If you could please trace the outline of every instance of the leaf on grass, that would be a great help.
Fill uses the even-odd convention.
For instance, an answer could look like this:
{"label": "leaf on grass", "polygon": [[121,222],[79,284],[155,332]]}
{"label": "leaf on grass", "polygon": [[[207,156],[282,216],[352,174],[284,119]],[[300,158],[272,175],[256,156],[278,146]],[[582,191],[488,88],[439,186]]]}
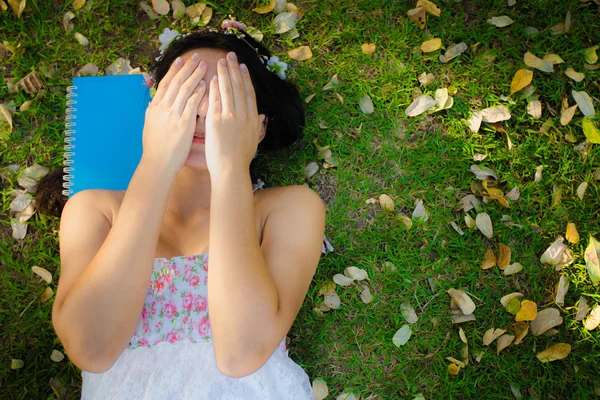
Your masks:
{"label": "leaf on grass", "polygon": [[521,306],[521,302],[517,298],[513,298],[513,299],[509,301],[506,307],[505,306],[506,311],[513,315],[516,315],[520,310]]}
{"label": "leaf on grass", "polygon": [[419,115],[435,106],[435,100],[431,96],[427,95],[421,95],[414,100],[405,111],[405,114],[410,117],[413,117]]}
{"label": "leaf on grass", "polygon": [[[500,301],[502,305],[502,306],[506,308],[510,302],[514,299],[519,299],[523,297],[524,297],[524,295],[518,292],[515,292],[511,293],[502,297]],[[520,306],[520,301],[519,303],[519,308]]]}
{"label": "leaf on grass", "polygon": [[499,352],[507,347],[514,341],[515,337],[514,335],[507,334],[503,334],[505,335],[500,336],[497,341],[497,354],[499,354]]}
{"label": "leaf on grass", "polygon": [[600,325],[600,305],[596,305],[592,310],[587,318],[584,322],[584,325],[588,331],[594,330],[596,328]]}
{"label": "leaf on grass", "polygon": [[578,187],[576,192],[578,197],[581,200],[579,201],[583,201],[583,198],[586,190],[588,186],[588,183],[586,182],[582,182]]}
{"label": "leaf on grass", "polygon": [[534,180],[535,183],[539,183],[541,181],[542,177],[543,166],[541,165],[537,167],[536,166],[536,170]]}
{"label": "leaf on grass", "polygon": [[383,210],[389,211],[393,211],[394,209],[394,201],[386,194],[381,194],[379,197],[379,202]]}
{"label": "leaf on grass", "polygon": [[588,299],[581,295],[578,304],[578,308],[577,313],[575,317],[575,320],[580,321],[584,319],[586,317],[589,310]]}
{"label": "leaf on grass", "polygon": [[253,9],[251,10],[259,14],[265,14],[271,12],[275,8],[276,0],[271,0],[268,4],[261,7],[257,7]]}
{"label": "leaf on grass", "polygon": [[468,314],[466,315],[459,311],[458,310],[458,314],[454,314],[451,316],[453,323],[453,324],[457,324],[476,320],[476,317],[472,314]]}
{"label": "leaf on grass", "polygon": [[423,72],[422,74],[418,76],[418,79],[421,86],[425,86],[431,83],[435,80],[435,75],[434,75],[431,73],[427,73]]}
{"label": "leaf on grass", "polygon": [[19,369],[23,367],[24,366],[24,362],[22,360],[18,359],[12,359],[11,362],[11,369]]}
{"label": "leaf on grass", "polygon": [[51,283],[52,279],[52,275],[49,271],[44,268],[38,266],[34,266],[31,268],[33,272],[43,279],[46,283]]}
{"label": "leaf on grass", "polygon": [[20,19],[23,11],[24,11],[26,4],[26,0],[8,0],[8,4],[10,5],[18,19]]}
{"label": "leaf on grass", "polygon": [[460,368],[461,367],[454,363],[450,363],[448,366],[448,373],[454,376],[458,375]]}
{"label": "leaf on grass", "polygon": [[166,15],[170,12],[170,7],[169,3],[165,0],[152,0],[152,4],[154,9],[158,14],[162,15]]}
{"label": "leaf on grass", "polygon": [[516,262],[511,264],[510,264],[504,269],[503,274],[505,276],[510,276],[522,271],[523,267],[520,263]]}
{"label": "leaf on grass", "polygon": [[532,81],[533,75],[533,71],[526,69],[519,69],[513,78],[510,91],[512,94],[521,90],[529,85]]}
{"label": "leaf on grass", "polygon": [[535,319],[531,321],[530,325],[532,332],[534,336],[538,336],[544,333],[550,329],[562,324],[563,320],[558,309],[554,308],[548,308],[541,311],[536,315]]}
{"label": "leaf on grass", "polygon": [[529,330],[529,325],[525,322],[519,322],[512,325],[511,329],[515,334],[515,339],[512,345],[516,345],[520,343],[527,334]]}
{"label": "leaf on grass", "polygon": [[491,220],[488,214],[486,213],[480,213],[476,215],[476,220],[475,220],[477,228],[490,240],[493,236],[493,229]]}
{"label": "leaf on grass", "polygon": [[536,99],[534,100],[530,100],[527,107],[527,113],[533,117],[533,118],[537,119],[541,118],[542,114],[542,105],[540,100]]}
{"label": "leaf on grass", "polygon": [[475,153],[473,156],[474,161],[477,162],[481,161],[488,157],[488,155],[487,154]]}
{"label": "leaf on grass", "polygon": [[535,302],[529,300],[525,300],[521,303],[521,307],[515,317],[515,322],[527,321],[531,321],[535,319],[537,315],[537,306]]}
{"label": "leaf on grass", "polygon": [[468,341],[465,334],[463,329],[461,328],[459,328],[459,336],[461,340],[462,341],[466,344],[468,344]]}
{"label": "leaf on grass", "polygon": [[99,69],[96,65],[89,63],[88,63],[77,71],[76,75],[79,76],[94,76],[98,74],[99,70]]}
{"label": "leaf on grass", "polygon": [[435,51],[441,48],[442,44],[442,40],[439,38],[433,38],[431,39],[426,41],[421,44],[421,50],[425,53],[427,53]]}
{"label": "leaf on grass", "polygon": [[354,281],[354,279],[346,277],[345,275],[339,274],[335,274],[333,278],[333,281],[337,284],[341,286],[347,286],[351,285]]}
{"label": "leaf on grass", "polygon": [[359,102],[359,106],[361,110],[364,114],[369,115],[373,113],[374,111],[374,107],[373,103],[371,99],[368,95],[363,95],[365,96],[362,96]]}
{"label": "leaf on grass", "polygon": [[484,166],[473,164],[470,168],[471,170],[475,175],[478,180],[482,180],[483,181],[487,179],[488,177],[492,177],[497,180],[498,180],[498,178],[494,171]]}
{"label": "leaf on grass", "polygon": [[466,224],[468,228],[472,229],[473,228],[476,226],[476,223],[474,219],[468,214],[466,214],[464,218],[465,220],[465,224]]}
{"label": "leaf on grass", "polygon": [[400,307],[402,316],[409,324],[413,324],[417,322],[418,322],[418,317],[413,307],[408,303],[402,303]]}
{"label": "leaf on grass", "polygon": [[583,132],[586,137],[588,142],[596,144],[600,144],[600,131],[595,126],[592,120],[588,117],[584,117],[582,123]]}
{"label": "leaf on grass", "polygon": [[426,210],[421,199],[417,203],[412,215],[412,220],[420,219],[423,221],[421,222],[425,222],[429,219],[429,214]]}
{"label": "leaf on grass", "polygon": [[551,53],[547,53],[549,54],[544,55],[543,60],[548,61],[555,65],[559,64],[564,63],[564,61],[559,55]]}
{"label": "leaf on grass", "polygon": [[372,302],[372,296],[370,290],[368,286],[363,284],[362,286],[362,290],[360,296],[362,302],[366,304],[368,304]]}
{"label": "leaf on grass", "polygon": [[550,73],[554,71],[552,62],[545,60],[539,58],[528,51],[524,56],[524,61],[526,65],[530,67],[535,68],[541,71]]}
{"label": "leaf on grass", "polygon": [[424,8],[422,7],[417,7],[415,8],[407,11],[407,15],[410,21],[416,24],[422,30],[425,26],[426,16],[426,12]]}
{"label": "leaf on grass", "polygon": [[571,350],[571,345],[566,343],[558,343],[551,346],[545,350],[537,354],[536,357],[543,363],[545,363],[566,358],[570,354]]}
{"label": "leaf on grass", "polygon": [[585,75],[583,73],[577,72],[570,67],[563,72],[568,76],[568,77],[572,79],[576,82],[581,82],[585,77]]}
{"label": "leaf on grass", "polygon": [[488,23],[501,28],[504,27],[508,26],[514,23],[514,22],[510,17],[506,16],[500,16],[498,17],[493,17],[487,20]]}
{"label": "leaf on grass", "polygon": [[578,106],[580,110],[584,116],[592,116],[595,114],[595,110],[592,101],[591,97],[584,91],[578,91],[572,90],[572,95]]}
{"label": "leaf on grass", "polygon": [[180,19],[184,17],[186,13],[186,7],[182,0],[173,0],[171,1],[171,5],[173,12],[173,18],[176,20]]}
{"label": "leaf on grass", "polygon": [[524,30],[525,35],[530,38],[535,36],[539,34],[539,30],[533,27],[526,27]]}
{"label": "leaf on grass", "polygon": [[568,279],[565,275],[561,275],[555,291],[555,300],[556,304],[560,306],[564,306],[564,299],[569,287],[569,283]]}
{"label": "leaf on grass", "polygon": [[354,266],[349,266],[351,267],[347,267],[344,271],[344,275],[355,280],[361,281],[367,279],[368,281],[368,274],[365,270],[358,268]]}
{"label": "leaf on grass", "polygon": [[514,188],[505,195],[505,198],[509,200],[516,201],[520,198],[520,191],[518,187],[516,185]]}
{"label": "leaf on grass", "polygon": [[397,218],[398,219],[405,225],[407,229],[410,229],[412,226],[412,221],[408,216],[404,215],[398,215]]}
{"label": "leaf on grass", "polygon": [[492,106],[494,107],[487,108],[479,112],[483,122],[490,123],[494,123],[502,121],[509,120],[511,116],[510,112],[507,107],[503,106]]}
{"label": "leaf on grass", "polygon": [[361,45],[361,49],[363,53],[368,55],[374,53],[376,46],[374,43],[365,43]]}
{"label": "leaf on grass", "polygon": [[416,7],[423,7],[427,13],[431,14],[438,17],[441,15],[441,10],[432,2],[428,0],[418,0]]}
{"label": "leaf on grass", "polygon": [[64,15],[62,21],[65,32],[68,33],[72,32],[74,28],[74,24],[70,21],[75,18],[75,16],[72,11],[67,11]]}
{"label": "leaf on grass", "polygon": [[574,261],[571,253],[566,244],[564,244],[564,238],[560,235],[552,244],[543,254],[540,259],[541,264],[550,264],[554,265],[557,272],[565,266],[570,264]]}
{"label": "leaf on grass", "polygon": [[324,304],[330,308],[332,309],[336,309],[340,307],[341,305],[341,301],[339,297],[336,292],[331,293],[327,294],[324,297]]}
{"label": "leaf on grass", "polygon": [[507,246],[499,242],[498,247],[498,257],[497,264],[500,269],[503,270],[509,265],[511,258],[511,249]]}
{"label": "leaf on grass", "polygon": [[59,362],[61,361],[65,358],[62,352],[58,351],[58,350],[53,349],[50,356],[50,359],[55,362]]}
{"label": "leaf on grass", "polygon": [[468,48],[467,44],[464,42],[460,42],[462,43],[454,44],[450,45],[447,49],[446,53],[444,55],[440,55],[438,60],[442,63],[447,63],[461,54],[465,52]]}
{"label": "leaf on grass", "polygon": [[469,125],[469,130],[470,128],[471,132],[477,133],[479,130],[482,122],[482,118],[480,114],[481,113],[474,113],[467,121]]}
{"label": "leaf on grass", "polygon": [[484,259],[480,264],[481,269],[485,270],[491,268],[496,265],[497,260],[492,249],[491,248],[487,250],[485,254]]}
{"label": "leaf on grass", "polygon": [[499,328],[493,329],[495,328],[490,328],[490,329],[486,331],[483,337],[483,345],[488,346],[495,340],[501,336],[506,332],[506,330]]}
{"label": "leaf on grass", "polygon": [[[312,390],[313,396],[315,400],[324,400],[329,394],[329,390],[325,381],[322,377],[318,377],[313,380],[312,385]],[[276,1],[274,0],[271,2],[273,3]]]}
{"label": "leaf on grass", "polygon": [[575,105],[565,109],[561,112],[561,119],[560,121],[561,125],[565,126],[569,124],[569,123],[572,119],[578,106],[576,105]]}
{"label": "leaf on grass", "polygon": [[452,227],[458,234],[463,235],[464,235],[464,233],[460,227],[453,221],[450,221],[450,224]]}
{"label": "leaf on grass", "polygon": [[273,24],[275,28],[275,33],[280,34],[287,32],[295,28],[295,25],[298,18],[298,14],[294,12],[283,12],[276,16],[273,21]]}
{"label": "leaf on grass", "polygon": [[305,168],[305,177],[308,179],[312,177],[318,171],[319,167],[318,163],[316,162],[310,162]]}
{"label": "leaf on grass", "polygon": [[77,40],[81,45],[85,47],[89,45],[89,41],[85,36],[78,32],[75,32],[74,35]]}
{"label": "leaf on grass", "polygon": [[594,237],[590,235],[589,243],[585,251],[584,256],[589,277],[593,284],[597,284],[600,280],[600,243]]}
{"label": "leaf on grass", "polygon": [[313,55],[311,50],[309,46],[301,46],[297,48],[289,51],[288,54],[289,57],[294,60],[301,61],[306,60],[312,58]]}
{"label": "leaf on grass", "polygon": [[590,64],[595,64],[598,60],[598,55],[596,54],[596,50],[600,47],[597,45],[592,47],[585,49],[584,53],[585,59],[586,62]]}
{"label": "leaf on grass", "polygon": [[468,315],[473,313],[476,308],[476,306],[472,299],[463,291],[452,288],[447,291],[447,292],[459,307],[464,315]]}
{"label": "leaf on grass", "polygon": [[566,238],[569,242],[574,244],[578,242],[580,238],[576,227],[574,223],[570,222],[569,222],[567,226],[566,233]]}
{"label": "leaf on grass", "polygon": [[41,303],[45,303],[46,302],[52,297],[54,293],[52,289],[48,286],[49,287],[46,287],[40,296],[40,299]]}
{"label": "leaf on grass", "polygon": [[412,332],[410,326],[408,325],[403,325],[394,335],[392,340],[394,345],[398,347],[402,346],[407,343],[410,337]]}

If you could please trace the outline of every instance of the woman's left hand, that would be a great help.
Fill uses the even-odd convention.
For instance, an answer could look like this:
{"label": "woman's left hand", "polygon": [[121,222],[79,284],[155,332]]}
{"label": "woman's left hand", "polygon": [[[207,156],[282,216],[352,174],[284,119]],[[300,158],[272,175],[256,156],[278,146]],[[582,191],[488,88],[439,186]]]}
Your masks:
{"label": "woman's left hand", "polygon": [[205,156],[211,179],[219,176],[223,173],[236,172],[248,172],[250,164],[257,149],[264,115],[257,112],[256,96],[248,70],[238,64],[237,59],[231,60],[230,55],[235,53],[229,52],[227,59],[227,65],[223,65],[224,58],[217,63],[217,73],[210,82],[209,103],[206,119]]}

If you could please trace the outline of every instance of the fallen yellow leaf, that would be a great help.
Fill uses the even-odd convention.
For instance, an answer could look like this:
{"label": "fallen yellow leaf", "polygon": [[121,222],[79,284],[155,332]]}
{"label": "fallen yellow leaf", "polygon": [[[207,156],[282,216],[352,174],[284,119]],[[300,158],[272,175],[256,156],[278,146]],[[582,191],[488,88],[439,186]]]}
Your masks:
{"label": "fallen yellow leaf", "polygon": [[531,321],[535,319],[537,315],[537,306],[535,302],[529,300],[525,300],[521,303],[521,307],[515,317],[515,321],[518,322],[527,321]]}
{"label": "fallen yellow leaf", "polygon": [[491,268],[496,265],[496,258],[492,249],[488,249],[485,254],[484,259],[481,263],[480,266],[483,270]]}
{"label": "fallen yellow leaf", "polygon": [[416,8],[409,10],[408,9],[407,15],[410,21],[417,24],[417,26],[422,30],[425,26],[426,16],[426,12],[424,8],[422,7],[416,7]]}
{"label": "fallen yellow leaf", "polygon": [[570,67],[565,70],[565,75],[577,82],[581,82],[585,77],[585,75],[583,73],[577,72]]}
{"label": "fallen yellow leaf", "polygon": [[498,252],[498,257],[497,264],[500,269],[503,270],[509,265],[511,257],[511,249],[507,246],[503,244],[499,243],[498,246],[499,247]]}
{"label": "fallen yellow leaf", "polygon": [[566,238],[569,242],[574,244],[578,242],[580,238],[579,234],[574,223],[570,222],[569,222],[567,226],[566,233]]}
{"label": "fallen yellow leaf", "polygon": [[377,46],[373,43],[366,43],[361,45],[361,50],[362,50],[364,54],[371,54],[375,51],[376,47]]}
{"label": "fallen yellow leaf", "polygon": [[258,7],[251,10],[259,14],[265,14],[271,11],[275,8],[276,2],[276,0],[271,0],[269,4],[265,5],[266,6]]}
{"label": "fallen yellow leaf", "polygon": [[456,376],[460,370],[460,367],[454,363],[452,363],[448,365],[448,372],[452,375]]}
{"label": "fallen yellow leaf", "polygon": [[309,46],[301,46],[288,52],[288,55],[291,59],[301,61],[306,60],[312,58],[312,52]]}
{"label": "fallen yellow leaf", "polygon": [[418,0],[416,7],[422,7],[426,10],[425,11],[435,16],[439,17],[441,14],[441,10],[432,2],[428,0]]}
{"label": "fallen yellow leaf", "polygon": [[511,83],[511,94],[519,91],[528,86],[532,81],[533,75],[533,71],[526,69],[519,69],[515,75]]}
{"label": "fallen yellow leaf", "polygon": [[440,38],[433,38],[431,39],[426,41],[422,43],[421,48],[421,50],[425,53],[427,53],[432,52],[437,50],[442,46],[442,42]]}
{"label": "fallen yellow leaf", "polygon": [[583,118],[582,125],[583,130],[584,134],[589,142],[596,144],[600,144],[600,130],[598,130],[590,118],[586,117],[587,118]]}
{"label": "fallen yellow leaf", "polygon": [[536,357],[543,363],[545,363],[566,358],[570,354],[571,350],[571,345],[566,343],[558,343],[551,346],[545,350],[537,354]]}
{"label": "fallen yellow leaf", "polygon": [[528,51],[524,56],[524,61],[526,65],[544,72],[554,72],[552,62],[540,59]]}

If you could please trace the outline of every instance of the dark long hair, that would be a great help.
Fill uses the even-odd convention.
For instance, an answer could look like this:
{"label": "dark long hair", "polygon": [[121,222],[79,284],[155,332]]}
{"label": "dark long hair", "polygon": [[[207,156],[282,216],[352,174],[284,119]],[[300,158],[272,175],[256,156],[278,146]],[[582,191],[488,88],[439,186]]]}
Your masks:
{"label": "dark long hair", "polygon": [[[298,90],[291,82],[282,79],[276,74],[267,69],[260,56],[272,57],[270,51],[260,43],[247,34],[242,40],[235,35],[202,29],[173,40],[164,52],[161,58],[149,68],[149,73],[153,76],[156,87],[167,73],[173,61],[179,56],[193,49],[209,48],[235,52],[240,63],[244,63],[248,68],[252,80],[256,95],[258,113],[267,115],[268,121],[265,136],[258,146],[259,152],[274,151],[291,145],[301,137],[305,123],[305,109]],[[61,166],[50,173],[39,183],[36,198],[37,211],[47,215],[60,216],[67,200],[66,196],[62,195],[63,171]]]}

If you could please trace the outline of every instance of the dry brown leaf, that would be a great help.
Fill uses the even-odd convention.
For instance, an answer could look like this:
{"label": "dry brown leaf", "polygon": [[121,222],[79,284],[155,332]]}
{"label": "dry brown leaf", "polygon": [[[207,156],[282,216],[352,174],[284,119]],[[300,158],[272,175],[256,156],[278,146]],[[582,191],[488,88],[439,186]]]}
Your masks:
{"label": "dry brown leaf", "polygon": [[564,63],[564,61],[559,55],[551,53],[547,53],[549,54],[544,55],[543,60],[548,61],[555,65],[559,64]]}
{"label": "dry brown leaf", "polygon": [[533,71],[526,69],[519,69],[515,75],[511,83],[511,94],[519,91],[528,86],[532,81],[533,75]]}
{"label": "dry brown leaf", "polygon": [[534,336],[538,336],[544,333],[550,329],[561,324],[562,324],[563,320],[558,309],[554,308],[548,308],[539,312],[535,318],[530,324],[531,329]]}
{"label": "dry brown leaf", "polygon": [[473,313],[476,308],[476,306],[472,299],[463,291],[452,288],[446,292],[451,296],[454,301],[459,307],[464,315],[468,315]]}
{"label": "dry brown leaf", "polygon": [[394,209],[394,201],[386,194],[381,194],[379,197],[379,202],[383,210],[389,211],[393,211]]}
{"label": "dry brown leaf", "polygon": [[581,202],[582,201],[586,190],[588,186],[588,183],[586,182],[582,182],[578,187],[576,191],[576,193]]}
{"label": "dry brown leaf", "polygon": [[369,55],[369,54],[373,54],[376,48],[376,45],[373,43],[365,43],[361,45],[361,49],[363,53]]}
{"label": "dry brown leaf", "polygon": [[70,21],[75,18],[75,16],[72,11],[67,11],[64,15],[62,21],[65,32],[69,33],[73,31],[74,27],[74,24]]}
{"label": "dry brown leaf", "polygon": [[541,59],[537,57],[528,51],[524,56],[524,61],[526,65],[530,67],[535,68],[541,71],[550,73],[554,71],[552,62]]}
{"label": "dry brown leaf", "polygon": [[476,320],[474,314],[470,314],[466,315],[459,311],[458,310],[458,314],[455,314],[451,315],[452,320],[454,324],[457,324]]}
{"label": "dry brown leaf", "polygon": [[560,306],[564,306],[564,298],[566,294],[568,291],[569,286],[569,282],[566,276],[565,275],[561,275],[555,291],[555,300],[556,304]]}
{"label": "dry brown leaf", "polygon": [[361,110],[364,114],[369,115],[373,113],[374,111],[374,106],[370,96],[366,95],[363,95],[359,101],[359,106]]}
{"label": "dry brown leaf", "polygon": [[86,1],[87,0],[74,0],[73,4],[73,8],[76,10],[80,9],[85,5]]}
{"label": "dry brown leaf", "polygon": [[413,117],[419,115],[435,106],[435,100],[431,96],[427,95],[421,95],[413,101],[405,111],[405,114],[410,117]]}
{"label": "dry brown leaf", "polygon": [[521,303],[521,307],[515,317],[515,322],[527,321],[531,321],[535,319],[537,315],[537,304],[534,302],[529,300],[525,300]]}
{"label": "dry brown leaf", "polygon": [[44,290],[40,296],[40,299],[41,303],[44,303],[48,301],[52,296],[54,292],[53,291],[48,285]]}
{"label": "dry brown leaf", "polygon": [[0,103],[0,120],[3,120],[7,122],[9,126],[9,133],[12,133],[13,127],[12,115],[10,111],[6,105],[2,103]]}
{"label": "dry brown leaf", "polygon": [[296,22],[298,18],[298,14],[294,12],[283,12],[276,16],[273,20],[273,24],[275,28],[275,33],[280,34],[287,32],[295,28]]}
{"label": "dry brown leaf", "polygon": [[485,254],[484,259],[480,264],[481,269],[485,270],[491,268],[496,265],[497,260],[492,249],[491,248],[487,250]]}
{"label": "dry brown leaf", "polygon": [[523,267],[521,263],[515,262],[516,263],[509,264],[503,271],[503,275],[506,276],[510,276],[515,274],[523,270]]}
{"label": "dry brown leaf", "polygon": [[592,310],[589,315],[584,322],[584,327],[585,325],[586,329],[590,331],[595,329],[596,328],[600,325],[600,305],[596,305]]}
{"label": "dry brown leaf", "polygon": [[426,41],[421,44],[421,50],[425,53],[427,53],[435,51],[441,48],[442,44],[442,40],[439,38],[433,38],[431,39]]}
{"label": "dry brown leaf", "polygon": [[578,106],[580,110],[584,116],[593,116],[595,113],[595,111],[591,97],[584,91],[578,91],[572,90],[572,95]]}
{"label": "dry brown leaf", "polygon": [[576,82],[581,82],[585,77],[584,73],[577,72],[570,67],[566,69],[564,73],[570,78],[572,79]]}
{"label": "dry brown leaf", "polygon": [[476,217],[476,225],[479,230],[490,240],[493,236],[493,229],[491,220],[488,214],[486,213],[479,213]]}
{"label": "dry brown leaf", "polygon": [[490,329],[486,331],[483,337],[483,344],[486,346],[490,345],[495,340],[505,333],[507,331],[506,330],[499,328],[493,329],[495,328],[490,328]]}
{"label": "dry brown leaf", "polygon": [[536,357],[543,363],[545,363],[566,358],[570,354],[571,350],[571,345],[566,343],[558,343],[551,346],[545,350],[537,354]]}
{"label": "dry brown leaf", "polygon": [[476,222],[475,221],[469,214],[465,214],[464,221],[465,219],[465,225],[466,223],[467,227],[471,229],[475,227],[476,226]]}
{"label": "dry brown leaf", "polygon": [[499,354],[499,352],[507,347],[514,341],[515,337],[514,335],[507,334],[503,334],[505,335],[500,336],[497,341],[497,354]]}
{"label": "dry brown leaf", "polygon": [[515,334],[515,339],[512,345],[516,345],[520,343],[527,334],[529,330],[529,325],[525,322],[519,322],[512,325],[511,329]]}
{"label": "dry brown leaf", "polygon": [[438,60],[442,63],[447,63],[461,54],[465,52],[468,48],[467,44],[464,42],[463,42],[456,44],[456,43],[449,46],[445,54],[439,56]]}
{"label": "dry brown leaf", "polygon": [[511,300],[515,299],[519,299],[523,297],[524,297],[524,295],[518,292],[514,292],[512,293],[511,293],[502,297],[500,301],[502,305],[502,306],[506,308],[511,301]]}
{"label": "dry brown leaf", "polygon": [[578,107],[579,106],[575,105],[566,109],[561,112],[561,119],[560,121],[561,125],[565,126],[569,124],[569,123],[572,119]]}
{"label": "dry brown leaf", "polygon": [[502,121],[509,120],[511,116],[510,112],[507,107],[503,106],[494,106],[485,109],[479,112],[479,114],[483,122],[490,123],[494,123]]}
{"label": "dry brown leaf", "polygon": [[24,11],[26,4],[26,0],[8,0],[8,3],[11,7],[16,15],[18,19],[20,19],[23,11]]}
{"label": "dry brown leaf", "polygon": [[275,8],[276,0],[271,0],[269,4],[266,5],[261,7],[257,7],[253,9],[251,10],[259,14],[265,14],[271,12]]}
{"label": "dry brown leaf", "polygon": [[440,17],[441,13],[441,10],[432,2],[428,0],[418,0],[416,7],[423,7],[427,13],[431,14],[435,16]]}
{"label": "dry brown leaf", "polygon": [[454,363],[450,363],[448,366],[448,371],[451,375],[456,376],[460,370],[460,366]]}
{"label": "dry brown leaf", "polygon": [[51,283],[52,279],[52,275],[49,271],[44,268],[37,266],[33,266],[32,268],[32,272],[33,272],[43,279],[46,283]]}
{"label": "dry brown leaf", "polygon": [[396,218],[400,220],[406,227],[408,229],[410,229],[412,226],[412,221],[408,216],[404,215],[398,215]]}
{"label": "dry brown leaf", "polygon": [[574,223],[570,222],[569,222],[567,226],[566,233],[566,238],[569,242],[574,244],[578,242],[580,238],[579,234],[576,227]]}
{"label": "dry brown leaf", "polygon": [[291,59],[301,61],[306,60],[312,58],[312,52],[309,46],[301,46],[288,52],[288,55]]}
{"label": "dry brown leaf", "polygon": [[503,270],[509,265],[511,258],[511,249],[507,246],[499,242],[498,247],[498,259],[497,264],[500,269]]}
{"label": "dry brown leaf", "polygon": [[466,344],[468,344],[468,341],[465,334],[464,330],[461,328],[459,328],[459,336],[461,340],[462,341]]}
{"label": "dry brown leaf", "polygon": [[407,15],[410,21],[416,24],[421,29],[425,28],[426,16],[426,10],[422,7],[416,7],[416,8],[408,10]]}
{"label": "dry brown leaf", "polygon": [[586,317],[589,310],[589,307],[587,299],[583,296],[580,296],[580,298],[578,304],[578,308],[577,313],[575,318],[578,322],[582,320]]}
{"label": "dry brown leaf", "polygon": [[542,105],[540,100],[536,99],[532,100],[530,100],[527,107],[527,113],[536,119],[540,119],[542,115]]}

